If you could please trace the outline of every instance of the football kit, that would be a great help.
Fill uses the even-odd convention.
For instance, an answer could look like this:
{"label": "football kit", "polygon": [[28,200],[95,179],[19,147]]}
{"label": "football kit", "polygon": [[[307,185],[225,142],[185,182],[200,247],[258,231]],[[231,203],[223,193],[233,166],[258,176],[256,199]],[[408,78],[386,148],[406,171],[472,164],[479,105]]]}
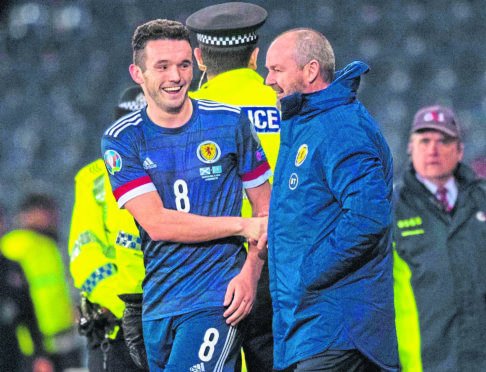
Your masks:
{"label": "football kit", "polygon": [[[156,125],[148,117],[145,108],[119,120],[106,130],[102,140],[102,150],[115,197],[120,207],[130,200],[145,193],[157,191],[165,208],[206,216],[240,216],[243,188],[253,188],[261,185],[269,179],[271,171],[259,140],[246,114],[238,107],[202,100],[192,100],[193,112],[189,121],[178,128],[167,128]],[[204,309],[222,308],[227,287],[230,281],[240,272],[246,257],[243,237],[233,236],[202,243],[184,243],[164,241],[152,241],[147,233],[139,225],[146,275],[143,285],[144,294],[143,323],[173,316],[179,316]],[[194,340],[200,344],[204,340]]]}

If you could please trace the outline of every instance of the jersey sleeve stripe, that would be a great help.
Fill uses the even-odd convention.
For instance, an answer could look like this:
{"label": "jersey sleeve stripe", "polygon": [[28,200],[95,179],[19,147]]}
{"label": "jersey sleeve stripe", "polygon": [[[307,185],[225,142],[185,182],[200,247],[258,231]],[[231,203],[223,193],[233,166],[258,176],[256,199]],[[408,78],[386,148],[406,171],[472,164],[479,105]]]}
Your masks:
{"label": "jersey sleeve stripe", "polygon": [[[129,182],[119,187],[113,191],[115,198],[118,202],[119,205],[122,205],[135,196],[137,196],[147,192],[155,190],[155,186],[148,175]],[[127,199],[127,194],[132,195]],[[121,204],[121,199],[126,200]]]}
{"label": "jersey sleeve stripe", "polygon": [[111,125],[105,132],[106,135],[111,135],[112,131],[125,124],[126,123],[137,119],[138,113],[136,112],[134,113],[132,113],[127,116],[121,118]]}
{"label": "jersey sleeve stripe", "polygon": [[226,111],[230,111],[238,114],[241,112],[241,108],[237,106],[233,106],[225,104],[222,104],[218,102],[206,101],[199,100],[198,102],[199,106],[200,109],[208,111],[215,111],[219,110]]}
{"label": "jersey sleeve stripe", "polygon": [[[142,119],[140,115],[134,115],[132,118],[132,116],[125,118],[122,120],[114,123],[111,127],[106,130],[105,134],[116,138],[119,134],[121,132],[126,128],[130,126],[136,126],[142,122]],[[139,114],[138,111],[137,114]]]}
{"label": "jersey sleeve stripe", "polygon": [[268,162],[265,162],[252,171],[245,174],[242,177],[243,184],[244,188],[251,188],[256,187],[262,184],[272,176],[272,172]]}
{"label": "jersey sleeve stripe", "polygon": [[153,191],[157,191],[154,184],[150,182],[150,184],[143,185],[132,190],[126,193],[119,198],[117,202],[119,207],[119,208],[123,208],[124,205],[130,200],[136,197]]}

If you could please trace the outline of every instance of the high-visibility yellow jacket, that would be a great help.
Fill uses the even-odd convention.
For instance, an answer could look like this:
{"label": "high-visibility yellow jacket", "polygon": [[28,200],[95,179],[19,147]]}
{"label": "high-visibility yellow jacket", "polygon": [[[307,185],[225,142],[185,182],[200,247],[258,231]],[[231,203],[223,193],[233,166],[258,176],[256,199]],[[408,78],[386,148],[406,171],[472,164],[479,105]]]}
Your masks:
{"label": "high-visibility yellow jacket", "polygon": [[135,224],[133,217],[124,209],[120,210],[113,196],[106,169],[102,159],[98,159],[82,168],[75,177],[75,201],[72,217],[69,244],[70,268],[74,283],[90,301],[108,309],[118,318],[122,317],[125,304],[118,298],[118,294],[129,293],[142,293],[142,283],[145,273],[138,229]]}
{"label": "high-visibility yellow jacket", "polygon": [[61,333],[69,330],[73,327],[74,321],[72,303],[65,275],[65,270],[59,250],[54,240],[36,232],[28,230],[14,230],[4,236],[1,241],[0,246],[3,254],[8,258],[19,263],[23,270],[29,284],[29,289],[39,328],[43,336],[44,349],[53,354],[66,345],[59,345],[55,338]]}
{"label": "high-visibility yellow jacket", "polygon": [[394,300],[396,312],[396,327],[399,351],[399,357],[403,372],[422,372],[421,351],[420,340],[419,317],[412,287],[410,282],[411,278],[411,271],[408,265],[397,253],[394,248],[394,291],[395,293]]}
{"label": "high-visibility yellow jacket", "polygon": [[[265,85],[262,77],[255,71],[249,68],[243,68],[228,71],[220,74],[207,82],[196,92],[191,92],[190,96],[197,99],[204,99],[217,101],[242,107],[247,113],[254,126],[268,160],[271,168],[274,169],[277,159],[280,141],[280,114],[276,108],[276,92],[270,87]],[[243,200],[242,217],[251,217],[251,206],[247,199]]]}

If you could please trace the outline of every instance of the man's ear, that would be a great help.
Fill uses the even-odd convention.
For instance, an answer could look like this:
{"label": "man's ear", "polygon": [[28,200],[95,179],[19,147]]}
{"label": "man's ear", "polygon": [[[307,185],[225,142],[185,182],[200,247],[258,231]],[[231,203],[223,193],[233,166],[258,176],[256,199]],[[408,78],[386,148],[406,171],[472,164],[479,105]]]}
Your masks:
{"label": "man's ear", "polygon": [[320,68],[319,63],[315,60],[313,59],[304,66],[305,73],[305,77],[307,81],[309,84],[314,82],[318,77],[320,73]]}
{"label": "man's ear", "polygon": [[407,148],[407,155],[410,156],[412,155],[413,148],[413,144],[411,139],[408,143]]}
{"label": "man's ear", "polygon": [[248,68],[255,70],[257,69],[257,61],[259,50],[259,48],[258,47],[254,49],[250,57],[250,59],[248,64]]}
{"label": "man's ear", "polygon": [[464,153],[464,145],[461,141],[458,145],[459,157],[459,161],[462,161]]}
{"label": "man's ear", "polygon": [[201,53],[201,49],[199,48],[195,48],[194,51],[194,55],[199,68],[202,71],[206,71],[206,67],[204,64]]}
{"label": "man's ear", "polygon": [[136,64],[131,64],[129,67],[129,71],[132,78],[136,83],[141,85],[142,84],[144,83],[143,76],[143,74],[139,66],[135,65]]}

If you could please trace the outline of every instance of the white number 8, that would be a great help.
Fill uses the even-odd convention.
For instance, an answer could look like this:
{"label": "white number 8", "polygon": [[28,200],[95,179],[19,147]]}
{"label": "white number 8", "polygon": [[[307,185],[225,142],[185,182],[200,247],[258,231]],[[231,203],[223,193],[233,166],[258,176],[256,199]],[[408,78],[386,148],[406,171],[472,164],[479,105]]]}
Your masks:
{"label": "white number 8", "polygon": [[189,212],[190,208],[190,203],[188,195],[188,190],[187,183],[183,180],[177,180],[174,184],[174,192],[176,197],[175,201],[176,203],[176,207],[178,211],[187,212]]}
{"label": "white number 8", "polygon": [[214,352],[215,346],[219,338],[219,333],[217,329],[213,328],[209,328],[206,332],[204,336],[204,341],[201,345],[198,355],[201,361],[208,362],[212,357]]}

